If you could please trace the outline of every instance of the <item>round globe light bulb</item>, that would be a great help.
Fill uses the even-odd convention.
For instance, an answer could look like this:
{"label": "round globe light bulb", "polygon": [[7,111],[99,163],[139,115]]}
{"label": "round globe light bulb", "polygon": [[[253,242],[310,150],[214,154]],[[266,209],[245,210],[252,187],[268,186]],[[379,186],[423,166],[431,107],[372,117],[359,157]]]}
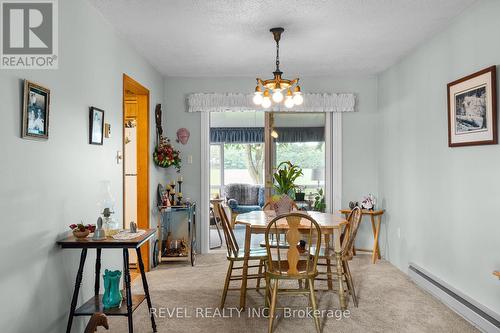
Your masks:
{"label": "round globe light bulb", "polygon": [[293,101],[295,105],[301,105],[303,102],[303,96],[299,93],[295,93],[293,97]]}
{"label": "round globe light bulb", "polygon": [[279,103],[284,99],[284,96],[280,90],[276,90],[272,95],[272,98],[274,102]]}
{"label": "round globe light bulb", "polygon": [[263,98],[262,93],[260,93],[256,92],[253,98],[253,103],[257,105],[261,105],[263,101]]}
{"label": "round globe light bulb", "polygon": [[295,104],[292,97],[290,96],[288,96],[285,100],[284,104],[286,108],[292,108]]}
{"label": "round globe light bulb", "polygon": [[263,108],[268,108],[270,107],[272,103],[270,98],[268,97],[264,97],[261,105],[262,105]]}

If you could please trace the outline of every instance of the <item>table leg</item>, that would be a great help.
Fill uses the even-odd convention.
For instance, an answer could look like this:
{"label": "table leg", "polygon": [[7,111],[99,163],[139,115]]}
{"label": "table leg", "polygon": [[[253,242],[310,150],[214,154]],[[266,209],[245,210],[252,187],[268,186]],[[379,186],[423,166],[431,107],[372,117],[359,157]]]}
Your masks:
{"label": "table leg", "polygon": [[148,306],[148,310],[150,314],[151,324],[152,324],[153,332],[157,332],[156,324],[155,321],[152,309],[152,304],[150,296],[149,289],[147,281],[143,262],[141,253],[140,248],[135,249],[137,253],[137,257],[139,265],[143,287],[145,293],[146,299]]}
{"label": "table leg", "polygon": [[245,307],[246,301],[247,281],[248,269],[250,250],[250,243],[251,237],[250,226],[246,225],[245,237],[244,252],[244,258],[242,272],[242,280],[240,294],[240,309],[244,309]]}
{"label": "table leg", "polygon": [[378,243],[380,230],[381,222],[381,218],[380,214],[377,218],[376,226],[374,221],[373,220],[373,215],[372,218],[372,222],[375,229],[374,238],[374,244],[372,256],[372,263],[375,264],[378,257],[379,260],[381,258],[380,254],[379,245]]}
{"label": "table leg", "polygon": [[[375,218],[372,214],[370,217],[371,218],[372,230],[374,238],[374,241],[377,235],[377,229],[376,225]],[[379,260],[381,258],[379,249],[377,243],[377,254]],[[378,216],[379,225],[380,227],[380,222],[381,216]],[[375,245],[374,243],[374,247],[375,249]]]}
{"label": "table leg", "polygon": [[128,329],[129,333],[133,333],[133,329],[132,306],[131,283],[131,281],[129,267],[129,252],[128,248],[124,248],[123,250],[124,270],[124,278],[126,293],[126,303],[127,311],[128,325]]}
{"label": "table leg", "polygon": [[97,248],[96,250],[96,254],[95,273],[95,296],[97,296],[99,295],[100,287],[100,279],[101,259],[101,248]]}
{"label": "table leg", "polygon": [[81,252],[80,261],[78,270],[76,278],[74,290],[73,294],[70,308],[70,312],[68,320],[66,332],[69,333],[71,332],[72,323],[76,307],[79,291],[81,285],[84,266],[86,258],[87,253],[87,249],[83,248]]}
{"label": "table leg", "polygon": [[342,275],[342,248],[340,242],[340,230],[335,230],[335,232],[333,236],[335,240],[335,258],[337,262],[337,276],[339,283],[339,298],[340,308],[343,310],[347,309],[347,306],[345,300],[344,289],[344,285]]}

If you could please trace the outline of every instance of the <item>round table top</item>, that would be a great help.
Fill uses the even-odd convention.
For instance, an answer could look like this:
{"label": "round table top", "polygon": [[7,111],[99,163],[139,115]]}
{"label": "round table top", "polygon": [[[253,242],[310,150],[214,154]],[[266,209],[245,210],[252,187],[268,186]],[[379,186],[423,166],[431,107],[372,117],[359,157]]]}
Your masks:
{"label": "round table top", "polygon": [[[254,229],[260,228],[265,229],[270,221],[276,216],[275,212],[271,210],[265,211],[254,211],[246,213],[240,214],[235,218],[238,223],[249,224]],[[343,225],[347,224],[347,220],[345,218],[338,215],[313,211],[307,211],[306,213],[316,221],[322,229],[340,229]]]}

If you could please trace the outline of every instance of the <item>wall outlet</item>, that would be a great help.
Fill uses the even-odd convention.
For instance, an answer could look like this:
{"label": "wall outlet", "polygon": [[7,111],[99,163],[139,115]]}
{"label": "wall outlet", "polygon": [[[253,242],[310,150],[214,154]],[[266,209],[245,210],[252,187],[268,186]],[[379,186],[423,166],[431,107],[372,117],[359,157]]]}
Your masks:
{"label": "wall outlet", "polygon": [[397,231],[397,237],[400,238],[401,238],[401,230],[398,226]]}

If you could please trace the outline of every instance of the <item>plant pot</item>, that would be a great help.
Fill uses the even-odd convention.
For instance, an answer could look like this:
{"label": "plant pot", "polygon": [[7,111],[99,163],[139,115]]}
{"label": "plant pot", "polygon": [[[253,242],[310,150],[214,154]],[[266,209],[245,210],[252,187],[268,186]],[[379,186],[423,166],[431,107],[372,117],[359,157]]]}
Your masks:
{"label": "plant pot", "polygon": [[90,230],[88,229],[84,230],[86,231],[74,230],[73,229],[73,234],[75,238],[80,239],[84,239],[90,234]]}
{"label": "plant pot", "polygon": [[295,201],[305,201],[305,193],[295,193]]}

